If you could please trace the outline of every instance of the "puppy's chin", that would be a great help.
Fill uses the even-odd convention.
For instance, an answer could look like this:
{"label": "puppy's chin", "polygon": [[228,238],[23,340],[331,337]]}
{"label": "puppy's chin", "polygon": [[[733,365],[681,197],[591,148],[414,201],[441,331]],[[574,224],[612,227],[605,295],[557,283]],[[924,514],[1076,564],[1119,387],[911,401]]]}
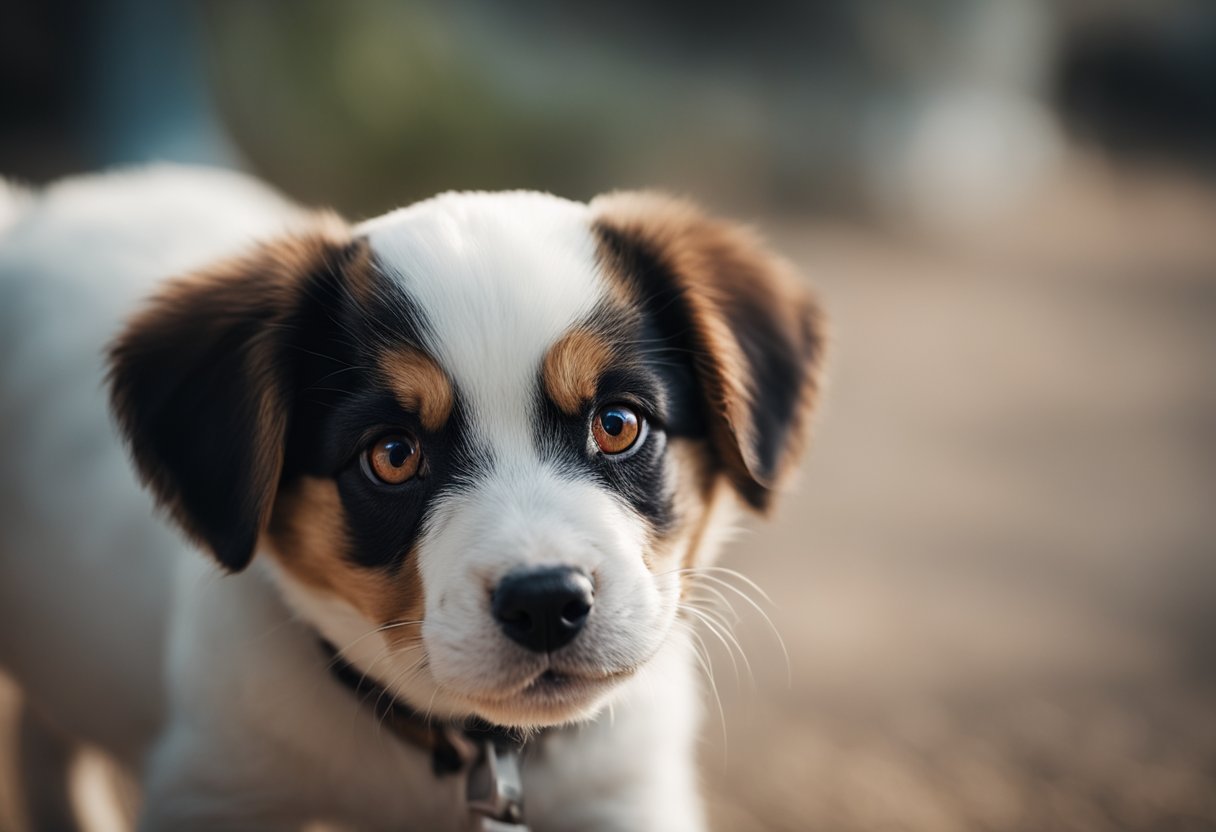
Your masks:
{"label": "puppy's chin", "polygon": [[634,675],[633,669],[596,677],[548,669],[533,678],[517,691],[501,696],[462,696],[473,714],[491,723],[507,727],[528,729],[546,727],[589,720],[595,717],[613,697],[623,682]]}
{"label": "puppy's chin", "polygon": [[[423,642],[426,646],[428,675],[447,706],[456,705],[469,713],[499,726],[519,728],[534,728],[586,721],[595,717],[654,662],[674,637],[672,622],[659,615],[657,621],[648,620],[649,626],[632,628],[647,634],[647,638],[620,639],[620,631],[628,628],[610,626],[612,619],[602,620],[568,646],[551,653],[532,652],[516,647],[503,636],[484,630],[475,638],[450,640],[450,628],[423,626]],[[470,650],[469,643],[483,645]]]}

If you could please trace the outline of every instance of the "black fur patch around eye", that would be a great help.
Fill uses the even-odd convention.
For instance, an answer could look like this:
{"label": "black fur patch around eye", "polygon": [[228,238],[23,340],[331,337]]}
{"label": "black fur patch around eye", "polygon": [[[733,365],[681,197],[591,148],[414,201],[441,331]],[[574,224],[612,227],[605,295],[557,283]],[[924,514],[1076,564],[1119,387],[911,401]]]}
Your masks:
{"label": "black fur patch around eye", "polygon": [[[335,480],[344,511],[351,560],[365,567],[399,567],[413,546],[437,494],[459,487],[479,458],[469,445],[466,412],[458,396],[442,428],[429,432],[420,424],[418,414],[406,411],[374,371],[381,356],[395,348],[421,348],[428,341],[428,324],[423,314],[398,287],[377,275],[377,283],[367,297],[357,298],[340,287],[320,284],[310,288],[314,301],[291,324],[308,338],[298,339],[291,351],[295,394],[288,433],[283,480],[305,475]],[[418,440],[422,457],[419,475],[403,484],[388,485],[371,481],[363,469],[361,458],[367,447],[384,435],[406,431]]]}
{"label": "black fur patch around eye", "polygon": [[[665,335],[660,323],[651,315],[640,315],[632,310],[600,309],[593,317],[593,327],[611,339],[618,355],[627,357],[607,369],[598,379],[595,398],[578,414],[566,414],[542,391],[539,403],[538,445],[549,458],[576,476],[589,478],[618,495],[661,534],[674,524],[673,494],[669,493],[666,449],[668,436],[696,438],[704,437],[706,429],[699,387],[685,353]],[[591,421],[600,408],[613,403],[627,403],[644,413],[648,429],[637,450],[613,458],[598,452],[590,440]]]}
{"label": "black fur patch around eye", "polygon": [[[441,494],[458,489],[468,480],[478,458],[468,441],[467,420],[463,403],[458,400],[445,424],[439,431],[429,432],[423,429],[415,415],[403,411],[389,392],[369,393],[350,403],[330,426],[328,438],[333,445],[331,457],[351,544],[350,557],[358,564],[370,567],[396,567],[412,549],[428,515]],[[389,485],[373,481],[364,470],[361,459],[368,445],[379,436],[406,430],[418,440],[422,460],[419,474],[403,484]]]}
{"label": "black fur patch around eye", "polygon": [[573,478],[588,479],[615,493],[659,532],[667,531],[674,521],[672,496],[666,489],[666,433],[659,422],[651,421],[641,445],[634,451],[614,458],[595,451],[590,442],[591,419],[602,404],[629,400],[624,394],[606,393],[603,401],[591,405],[586,412],[568,415],[542,393],[539,404],[538,443],[542,456]]}
{"label": "black fur patch around eye", "polygon": [[324,465],[318,464],[316,451],[331,415],[354,398],[377,389],[378,382],[368,368],[375,367],[380,353],[389,345],[416,347],[425,342],[428,324],[416,306],[389,281],[382,278],[373,258],[370,278],[375,284],[368,297],[359,298],[340,282],[320,276],[307,287],[309,303],[302,305],[288,324],[295,335],[284,349],[280,361],[291,369],[288,386],[294,393],[288,432],[283,479],[300,474],[324,474]]}

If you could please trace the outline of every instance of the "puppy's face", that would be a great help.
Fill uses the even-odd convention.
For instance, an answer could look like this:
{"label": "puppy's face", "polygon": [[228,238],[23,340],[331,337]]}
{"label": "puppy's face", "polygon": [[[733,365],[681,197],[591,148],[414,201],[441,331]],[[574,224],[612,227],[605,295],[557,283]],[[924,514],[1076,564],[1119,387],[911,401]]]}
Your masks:
{"label": "puppy's face", "polygon": [[445,716],[476,715],[504,725],[545,725],[586,716],[662,647],[675,621],[687,569],[696,565],[725,491],[760,509],[802,448],[822,350],[816,308],[749,234],[704,217],[683,203],[645,195],[613,195],[585,205],[531,193],[444,195],[351,229],[332,219],[168,287],[114,345],[112,378],[116,409],[143,474],[180,523],[232,570],[243,569],[259,547],[290,603],[353,662],[417,706]]}

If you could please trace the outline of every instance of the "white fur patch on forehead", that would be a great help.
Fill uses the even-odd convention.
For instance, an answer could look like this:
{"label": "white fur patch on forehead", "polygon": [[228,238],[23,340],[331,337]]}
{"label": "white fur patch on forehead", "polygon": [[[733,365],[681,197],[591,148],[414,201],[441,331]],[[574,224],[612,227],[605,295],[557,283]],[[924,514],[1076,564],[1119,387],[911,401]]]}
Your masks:
{"label": "white fur patch on forehead", "polygon": [[452,377],[471,409],[474,428],[500,448],[506,440],[517,448],[532,448],[532,417],[542,357],[567,329],[587,316],[609,290],[597,263],[597,248],[586,205],[535,192],[447,193],[364,223],[357,231],[366,235],[380,265],[420,307],[430,325],[432,342],[426,345]]}

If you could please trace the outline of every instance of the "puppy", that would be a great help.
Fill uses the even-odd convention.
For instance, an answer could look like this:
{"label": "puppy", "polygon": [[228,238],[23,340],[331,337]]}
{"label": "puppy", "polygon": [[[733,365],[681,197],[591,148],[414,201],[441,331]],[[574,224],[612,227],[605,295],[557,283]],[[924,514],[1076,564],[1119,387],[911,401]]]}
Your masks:
{"label": "puppy", "polygon": [[699,700],[683,599],[713,556],[735,505],[764,512],[800,457],[816,397],[824,339],[814,300],[752,234],[661,195],[617,192],[583,204],[533,192],[445,194],[352,227],[329,213],[308,213],[234,173],[157,168],[63,182],[35,195],[4,190],[0,216],[0,494],[0,660],[39,711],[78,740],[99,746],[142,778],[144,830],[293,829],[316,822],[357,829],[703,830],[694,759]]}

